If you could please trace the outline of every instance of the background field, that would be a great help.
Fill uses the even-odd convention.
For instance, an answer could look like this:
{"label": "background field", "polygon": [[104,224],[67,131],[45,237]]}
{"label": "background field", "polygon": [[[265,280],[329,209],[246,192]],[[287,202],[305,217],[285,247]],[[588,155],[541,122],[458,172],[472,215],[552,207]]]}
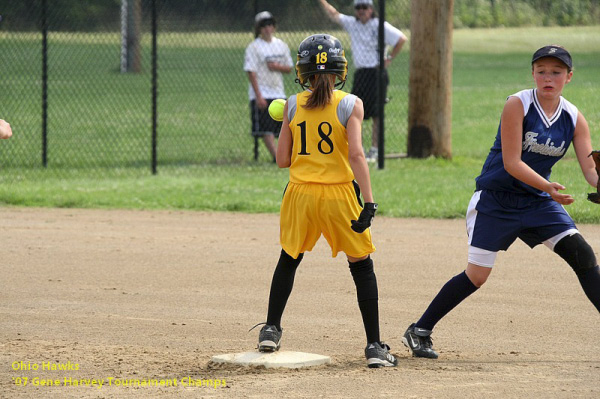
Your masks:
{"label": "background field", "polygon": [[[39,119],[27,117],[18,93],[40,83],[26,79],[4,79],[6,71],[15,74],[40,66],[24,59],[5,70],[6,58],[1,59],[0,89],[16,96],[0,95],[0,108],[14,125],[15,137],[0,144],[0,233],[2,240],[0,270],[3,277],[0,310],[0,392],[2,397],[118,398],[127,397],[313,397],[538,398],[597,398],[600,394],[599,315],[586,299],[571,270],[546,248],[529,249],[519,242],[501,256],[488,284],[440,323],[433,339],[442,356],[437,362],[411,358],[400,342],[405,327],[417,318],[443,283],[466,264],[464,213],[482,163],[493,140],[505,96],[530,86],[529,63],[532,50],[549,43],[562,43],[574,53],[575,79],[565,90],[565,96],[581,108],[591,125],[593,146],[600,149],[600,27],[463,30],[454,31],[453,159],[389,159],[384,170],[371,169],[375,196],[381,207],[372,230],[378,250],[374,256],[380,289],[382,334],[401,361],[397,369],[371,370],[364,367],[364,340],[351,277],[341,256],[333,261],[323,239],[302,263],[284,320],[284,349],[328,354],[334,364],[310,370],[290,371],[219,367],[209,364],[211,355],[252,350],[258,333],[246,330],[264,319],[271,276],[279,251],[277,214],[288,171],[275,168],[264,155],[254,163],[247,127],[245,81],[237,61],[199,76],[166,69],[163,73],[183,78],[174,87],[163,87],[161,159],[158,176],[150,176],[148,138],[138,132],[145,117],[126,107],[139,92],[150,89],[147,81],[133,77],[120,95],[107,95],[83,74],[51,86],[53,92],[76,100],[51,110],[58,116],[52,129],[68,151],[60,156],[51,153],[51,168],[39,167],[40,153],[28,148],[39,143]],[[225,379],[228,388],[98,388],[16,386],[13,377],[44,378],[170,378]],[[554,179],[566,185],[578,201],[567,208],[594,249],[600,248],[600,209],[585,201],[586,187],[571,149],[553,173]],[[227,73],[240,87],[230,97],[231,107],[217,107],[211,102],[178,90],[186,84],[191,91],[216,89],[209,77]],[[204,37],[191,35],[196,47],[186,48],[166,48],[170,58],[198,62],[189,55],[228,51],[237,58],[249,36],[241,34],[233,49],[203,47]],[[10,367],[13,361],[79,363],[78,372],[17,372]],[[204,143],[182,123],[192,121],[213,133],[214,145],[239,161],[223,163],[213,158]],[[79,41],[53,42],[67,58],[75,47],[99,54],[84,34]],[[107,129],[79,123],[78,112],[91,112]],[[99,56],[95,71],[106,79],[120,79]],[[137,158],[127,163],[123,148],[138,147]],[[90,164],[78,150],[97,147]],[[407,66],[408,49],[404,50],[394,73]],[[386,112],[399,113],[401,98],[394,98]],[[175,138],[189,136],[198,144],[181,146]],[[390,135],[403,136],[402,125],[390,125]],[[113,115],[125,116],[125,124],[113,124]],[[404,91],[406,82],[398,77],[392,83]],[[0,52],[10,43],[0,34]],[[227,123],[214,119],[216,107]],[[118,169],[109,166],[113,161],[125,162]]]}
{"label": "background field", "polygon": [[[182,42],[171,36],[162,37],[162,74],[174,78],[161,87],[159,102],[164,109],[159,119],[159,175],[150,176],[148,121],[144,116],[150,108],[142,107],[138,112],[125,106],[149,91],[149,82],[139,77],[122,77],[110,68],[106,57],[118,48],[102,47],[100,52],[85,50],[92,56],[84,67],[110,81],[128,83],[118,96],[103,93],[98,79],[86,80],[86,75],[73,75],[71,81],[51,86],[54,98],[74,100],[70,109],[55,104],[50,111],[59,114],[54,120],[52,143],[65,145],[66,153],[50,152],[50,168],[40,168],[39,119],[31,118],[19,101],[12,102],[5,96],[0,97],[4,117],[13,123],[15,136],[0,146],[0,204],[25,206],[214,210],[257,212],[277,212],[283,188],[287,180],[287,170],[278,170],[263,153],[259,162],[252,161],[252,140],[247,131],[246,77],[239,71],[243,49],[250,37],[244,34],[186,34],[188,47],[180,48],[173,45]],[[573,54],[576,74],[563,95],[579,107],[590,123],[593,146],[600,149],[600,26],[561,28],[524,28],[456,30],[454,34],[453,102],[452,131],[453,160],[388,159],[385,170],[372,169],[373,185],[381,216],[454,218],[463,216],[477,175],[493,141],[505,97],[532,84],[529,67],[531,51],[550,42],[564,44]],[[600,211],[584,198],[591,189],[583,180],[572,149],[555,169],[552,178],[564,184],[578,201],[567,209],[578,223],[600,223]],[[405,48],[393,67],[391,92],[405,93],[409,48]],[[202,67],[203,74],[189,74],[182,66],[208,59],[213,52],[229,54],[229,64]],[[91,36],[79,35],[68,43],[58,38],[53,44],[61,56],[68,58],[73,47],[89,48]],[[205,94],[219,91],[215,81],[217,74],[239,84],[215,105]],[[387,121],[387,136],[397,138],[391,152],[404,152],[405,123],[393,124]],[[396,96],[385,110],[391,120],[405,121],[404,99]],[[91,112],[100,123],[90,126],[80,126],[75,117],[79,112]],[[12,75],[38,66],[26,64],[25,59],[5,70]],[[35,82],[1,79],[22,90]],[[116,38],[99,36],[92,44],[100,47]],[[300,41],[299,34],[281,32],[289,43]],[[365,141],[369,140],[369,123],[365,123]],[[287,77],[287,89],[293,88],[291,77]],[[0,40],[0,49],[9,42]],[[112,124],[113,119],[126,121]],[[121,167],[110,167],[111,162]]]}

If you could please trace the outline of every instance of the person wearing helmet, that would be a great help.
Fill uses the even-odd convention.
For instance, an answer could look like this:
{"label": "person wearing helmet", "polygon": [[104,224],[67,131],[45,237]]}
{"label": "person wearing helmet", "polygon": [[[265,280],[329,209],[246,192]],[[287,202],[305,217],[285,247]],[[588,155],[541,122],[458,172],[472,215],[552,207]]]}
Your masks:
{"label": "person wearing helmet", "polygon": [[[340,25],[348,32],[352,44],[353,64],[356,69],[353,80],[352,93],[363,99],[365,112],[364,120],[372,118],[372,135],[371,146],[367,153],[367,161],[372,162],[377,162],[379,137],[378,128],[379,124],[377,83],[378,79],[379,59],[378,33],[379,21],[375,14],[372,0],[354,0],[355,15],[346,15],[341,13],[325,0],[319,0],[321,6],[329,18],[334,22]],[[383,71],[384,83],[384,97],[385,99],[389,80],[387,69],[393,60],[401,50],[407,39],[404,33],[387,22],[384,22],[384,43],[392,49],[386,57]]]}
{"label": "person wearing helmet", "polygon": [[271,119],[268,113],[268,106],[275,99],[286,99],[282,73],[291,73],[293,65],[290,50],[286,43],[274,36],[276,28],[276,20],[270,12],[264,11],[256,14],[254,30],[255,40],[248,45],[245,52],[244,69],[247,73],[249,81],[248,94],[250,102],[250,111],[252,135],[256,137],[262,137],[267,148],[274,160],[276,153],[275,137],[279,134],[281,123]]}
{"label": "person wearing helmet", "polygon": [[[264,352],[279,350],[282,333],[281,318],[292,289],[296,270],[306,251],[311,251],[322,234],[331,247],[333,258],[341,251],[345,253],[356,288],[358,302],[367,338],[366,355],[368,368],[397,366],[397,359],[389,353],[389,347],[380,340],[378,308],[378,287],[370,254],[375,251],[369,229],[377,208],[372,194],[369,171],[362,147],[361,128],[363,117],[363,103],[357,96],[335,89],[344,85],[347,74],[347,62],[341,42],[333,36],[326,34],[308,36],[299,46],[296,65],[297,81],[305,90],[289,97],[284,107],[284,117],[278,144],[276,162],[280,168],[289,168],[289,182],[285,189],[280,212],[280,240],[282,251],[272,279],[266,324],[259,333],[258,350]],[[361,191],[365,204],[360,200]]]}

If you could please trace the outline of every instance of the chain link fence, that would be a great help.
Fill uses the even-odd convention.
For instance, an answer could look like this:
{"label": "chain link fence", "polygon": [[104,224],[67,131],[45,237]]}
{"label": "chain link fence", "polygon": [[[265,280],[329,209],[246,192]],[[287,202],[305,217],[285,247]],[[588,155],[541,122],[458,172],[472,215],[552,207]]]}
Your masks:
{"label": "chain link fence", "polygon": [[[14,176],[25,170],[46,173],[51,170],[61,175],[76,171],[120,174],[132,170],[146,173],[167,168],[185,171],[194,165],[240,164],[249,166],[271,162],[272,158],[262,142],[251,135],[247,74],[243,69],[245,49],[254,38],[254,15],[268,9],[277,19],[276,35],[288,45],[295,63],[297,46],[304,37],[321,31],[339,37],[347,51],[349,74],[345,90],[351,91],[354,71],[350,38],[343,28],[329,19],[317,0],[268,1],[264,0],[185,1],[177,0],[91,0],[84,2],[65,0],[0,0],[0,116],[13,125],[14,137],[0,145],[0,166]],[[385,141],[387,154],[402,153],[406,148],[408,80],[408,51],[406,46],[389,68],[388,103],[385,108]],[[409,26],[410,0],[387,0],[386,20],[406,34]],[[293,72],[284,75],[285,94],[289,96],[299,91]],[[329,1],[341,14],[354,15],[353,1]],[[365,146],[369,146],[372,124],[367,120],[362,126]]]}

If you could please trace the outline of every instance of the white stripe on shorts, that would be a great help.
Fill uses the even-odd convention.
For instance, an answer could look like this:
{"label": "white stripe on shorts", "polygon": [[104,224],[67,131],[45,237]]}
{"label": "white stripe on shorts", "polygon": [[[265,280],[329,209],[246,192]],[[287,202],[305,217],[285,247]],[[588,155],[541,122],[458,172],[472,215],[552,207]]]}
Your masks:
{"label": "white stripe on shorts", "polygon": [[494,266],[495,260],[497,256],[497,252],[487,250],[475,247],[471,245],[475,223],[477,217],[478,211],[476,210],[476,206],[480,198],[481,191],[476,191],[473,195],[468,206],[466,217],[466,223],[468,238],[468,262],[476,265],[490,268]]}
{"label": "white stripe on shorts", "polygon": [[481,191],[476,191],[473,195],[468,206],[466,214],[466,224],[468,239],[468,244],[470,245],[472,241],[472,236],[475,224],[476,217],[478,212],[476,209],[476,206],[480,198]]}

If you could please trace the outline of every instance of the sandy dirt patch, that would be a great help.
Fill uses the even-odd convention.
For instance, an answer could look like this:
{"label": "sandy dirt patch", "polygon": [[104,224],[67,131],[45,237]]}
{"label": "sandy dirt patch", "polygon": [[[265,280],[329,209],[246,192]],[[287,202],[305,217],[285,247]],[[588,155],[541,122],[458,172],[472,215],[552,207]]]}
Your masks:
{"label": "sandy dirt patch", "polygon": [[[146,397],[265,397],[526,398],[600,398],[600,316],[584,295],[572,270],[544,246],[531,250],[520,242],[501,255],[488,283],[438,324],[433,337],[441,358],[436,361],[412,358],[400,341],[408,324],[416,320],[442,285],[466,266],[466,235],[463,220],[435,220],[376,218],[372,232],[378,250],[373,256],[379,284],[382,337],[400,359],[398,368],[373,370],[366,368],[363,352],[365,340],[352,279],[343,255],[333,259],[323,238],[301,264],[283,321],[284,333],[282,349],[331,355],[332,365],[300,370],[278,370],[211,365],[211,355],[248,351],[255,347],[258,332],[247,329],[265,319],[271,275],[279,255],[278,216],[223,213],[1,208],[0,212],[2,245],[0,260],[2,279],[0,294],[0,397],[47,397],[98,398]],[[600,248],[600,225],[580,225],[580,230],[597,252]],[[129,380],[171,382],[171,386],[138,386]],[[103,386],[74,386],[92,379],[103,380]],[[57,381],[59,386],[40,386]],[[190,380],[202,386],[190,386]]]}

